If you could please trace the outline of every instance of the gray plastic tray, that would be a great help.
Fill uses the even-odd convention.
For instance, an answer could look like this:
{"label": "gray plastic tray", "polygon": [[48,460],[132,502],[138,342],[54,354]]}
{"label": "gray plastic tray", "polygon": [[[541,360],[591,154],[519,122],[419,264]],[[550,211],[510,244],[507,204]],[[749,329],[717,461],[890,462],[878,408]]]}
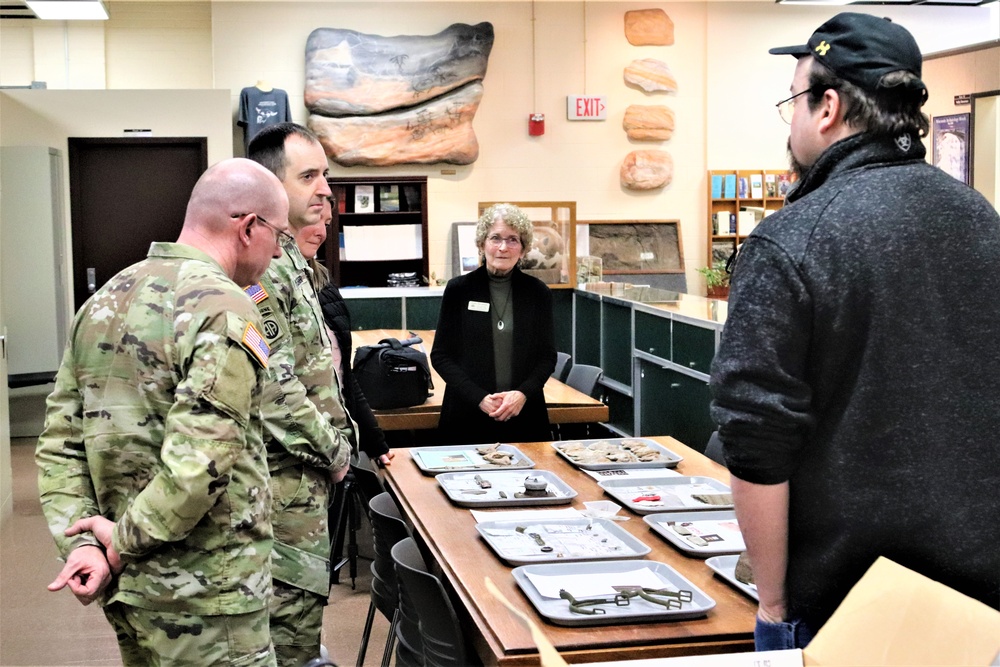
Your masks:
{"label": "gray plastic tray", "polygon": [[[489,445],[469,445],[418,447],[410,450],[412,458],[419,469],[426,475],[436,475],[440,473],[453,472],[492,470],[513,470],[530,469],[534,467],[535,463],[515,446],[507,444],[498,446],[497,451],[508,452],[514,455],[514,460],[511,465],[505,466],[492,464],[484,460],[481,455],[477,453],[477,448]],[[442,463],[438,459],[450,453],[455,459],[453,463]]]}
{"label": "gray plastic tray", "polygon": [[[732,509],[733,504],[718,505],[702,504],[689,498],[694,485],[701,486],[706,493],[731,493],[730,487],[719,481],[712,478],[699,476],[678,476],[673,477],[612,479],[599,481],[598,485],[625,507],[639,514],[646,514],[678,511],[683,512]],[[636,502],[635,498],[644,495],[658,495],[662,500]]]}
{"label": "gray plastic tray", "polygon": [[[656,442],[646,438],[606,438],[604,439],[595,439],[557,442],[551,444],[557,453],[574,466],[587,470],[639,469],[646,468],[655,468],[674,467],[681,461],[682,457]],[[574,444],[581,444],[589,447],[598,443],[608,443],[620,447],[624,441],[637,441],[657,451],[660,455],[660,460],[641,462],[579,463],[563,451],[566,446]]]}
{"label": "gray plastic tray", "polygon": [[728,583],[753,599],[759,601],[759,599],[756,587],[746,584],[737,580],[735,576],[735,568],[739,555],[725,555],[710,558],[705,561],[707,566],[711,569]]}
{"label": "gray plastic tray", "polygon": [[[517,567],[512,572],[516,582],[541,616],[556,625],[569,626],[580,626],[626,624],[646,622],[681,620],[703,616],[716,605],[714,600],[665,563],[641,560],[617,560],[567,563],[534,564]],[[571,612],[567,600],[543,597],[527,576],[528,573],[552,576],[572,574],[603,578],[610,583],[615,582],[615,575],[633,570],[643,566],[652,571],[663,585],[691,591],[693,598],[679,609],[671,609],[637,598],[632,598],[627,606],[601,605],[606,613],[598,615],[588,615]],[[608,594],[613,595],[614,591],[609,588]]]}
{"label": "gray plastic tray", "polygon": [[[514,566],[533,563],[555,561],[559,562],[639,558],[651,552],[651,548],[609,519],[546,519],[534,521],[526,519],[515,521],[490,521],[478,523],[475,527],[482,537],[502,560]],[[552,550],[547,552],[529,535],[536,531]],[[499,535],[496,531],[502,531],[515,534]]]}
{"label": "gray plastic tray", "polygon": [[[705,511],[658,513],[642,517],[651,529],[684,553],[701,558],[724,554],[737,554],[745,550],[745,545],[740,534],[729,531],[714,532],[713,527],[705,526],[706,522],[726,522],[737,523],[736,515],[733,510],[724,510],[720,511]],[[675,531],[671,524],[690,524],[690,529],[708,542],[705,546],[699,546]],[[704,534],[706,530],[710,531],[709,535]]]}
{"label": "gray plastic tray", "polygon": [[[441,473],[436,476],[436,480],[452,502],[460,506],[476,508],[530,506],[568,504],[578,493],[560,479],[555,473],[545,470],[524,471],[520,470],[484,470],[486,471]],[[548,484],[547,490],[555,495],[544,497],[515,497],[512,489],[518,488],[523,490],[523,483],[526,477],[542,477]],[[474,480],[476,474],[493,485],[491,489],[481,489]],[[500,490],[507,494],[506,498],[500,496]],[[483,493],[470,493],[466,491],[486,491]]]}

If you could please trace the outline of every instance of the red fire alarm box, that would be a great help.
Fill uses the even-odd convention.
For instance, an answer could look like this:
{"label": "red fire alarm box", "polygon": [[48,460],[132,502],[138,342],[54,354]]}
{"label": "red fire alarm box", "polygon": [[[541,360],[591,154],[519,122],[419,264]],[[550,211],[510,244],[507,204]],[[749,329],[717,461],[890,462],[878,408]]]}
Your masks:
{"label": "red fire alarm box", "polygon": [[537,113],[529,114],[529,136],[540,136],[544,134],[545,128],[545,121],[544,114]]}

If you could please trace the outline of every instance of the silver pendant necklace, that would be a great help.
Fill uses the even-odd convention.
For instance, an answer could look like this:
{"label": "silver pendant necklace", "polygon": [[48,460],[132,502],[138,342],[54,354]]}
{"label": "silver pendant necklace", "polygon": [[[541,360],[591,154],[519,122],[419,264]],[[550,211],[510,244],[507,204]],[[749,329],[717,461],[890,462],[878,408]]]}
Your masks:
{"label": "silver pendant necklace", "polygon": [[[504,317],[512,295],[513,286],[511,285],[502,311],[497,311],[498,316],[497,327],[498,331],[503,331],[505,328]],[[490,290],[489,295],[491,306],[496,309],[495,303],[493,303],[492,294],[492,290]]]}

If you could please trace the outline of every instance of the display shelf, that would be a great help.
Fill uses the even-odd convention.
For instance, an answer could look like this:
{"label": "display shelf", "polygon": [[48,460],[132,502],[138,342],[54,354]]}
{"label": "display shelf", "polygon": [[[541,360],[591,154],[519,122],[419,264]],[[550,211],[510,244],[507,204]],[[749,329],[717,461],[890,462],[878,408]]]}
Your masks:
{"label": "display shelf", "polygon": [[709,170],[708,177],[707,265],[712,265],[720,261],[725,262],[763,217],[781,208],[784,203],[784,196],[793,180],[787,171],[769,170]]}
{"label": "display shelf", "polygon": [[382,287],[397,284],[390,282],[390,274],[414,274],[418,285],[426,285],[429,273],[427,187],[427,178],[422,176],[373,176],[359,177],[327,178],[336,202],[329,232],[320,259],[330,270],[332,280],[340,287]]}

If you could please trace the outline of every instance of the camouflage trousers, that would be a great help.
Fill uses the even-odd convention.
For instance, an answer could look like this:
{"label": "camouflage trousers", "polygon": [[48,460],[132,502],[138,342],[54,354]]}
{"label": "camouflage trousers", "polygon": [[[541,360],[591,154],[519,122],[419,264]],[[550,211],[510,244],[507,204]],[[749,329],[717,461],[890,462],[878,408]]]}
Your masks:
{"label": "camouflage trousers", "polygon": [[116,633],[124,667],[203,667],[216,666],[253,667],[276,667],[275,655],[270,642],[267,610],[235,615],[221,615],[201,616],[184,613],[174,613],[142,609],[120,603],[114,603],[104,608],[106,616]]}
{"label": "camouflage trousers", "polygon": [[320,645],[324,608],[327,600],[311,592],[296,588],[274,579],[272,596],[270,603],[270,631],[277,659],[277,667],[301,667],[311,660],[320,657]]}

